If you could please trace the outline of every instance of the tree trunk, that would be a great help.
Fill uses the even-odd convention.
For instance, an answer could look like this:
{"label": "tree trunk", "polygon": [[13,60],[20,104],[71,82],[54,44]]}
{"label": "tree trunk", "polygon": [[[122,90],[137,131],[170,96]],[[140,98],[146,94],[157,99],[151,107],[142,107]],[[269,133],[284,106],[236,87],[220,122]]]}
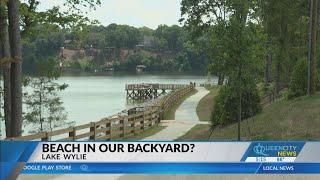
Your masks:
{"label": "tree trunk", "polygon": [[264,75],[264,82],[265,86],[269,86],[268,85],[270,82],[270,68],[272,56],[273,55],[269,54],[266,56]]}
{"label": "tree trunk", "polygon": [[317,26],[318,20],[317,22],[318,14],[318,0],[310,0],[310,8],[309,27],[309,35],[308,54],[308,86],[307,90],[308,95],[312,95],[314,94],[316,90],[317,76],[317,56],[316,52],[317,34]]}
{"label": "tree trunk", "polygon": [[22,85],[21,81],[22,75],[22,64],[20,35],[19,22],[19,12],[20,0],[9,0],[8,5],[9,32],[10,48],[11,52],[11,56],[14,60],[11,65],[11,85],[12,113],[11,115],[12,119],[11,124],[12,126],[11,131],[12,129],[11,135],[14,137],[21,136],[22,132]]}
{"label": "tree trunk", "polygon": [[218,79],[218,85],[223,85],[224,83],[225,76],[223,74],[219,74]]}
{"label": "tree trunk", "polygon": [[43,132],[43,126],[42,111],[42,92],[41,94],[42,90],[42,88],[41,86],[39,93],[39,118],[40,122],[39,120],[40,124],[40,131]]}
{"label": "tree trunk", "polygon": [[241,139],[241,129],[242,113],[242,67],[240,63],[238,73],[238,79],[239,83],[238,81],[239,86],[238,89],[239,87],[238,91],[239,101],[238,118],[238,135],[237,140],[240,141]]}
{"label": "tree trunk", "polygon": [[283,66],[289,62],[289,41],[287,35],[288,37],[288,18],[286,15],[282,15],[281,17],[280,32],[280,36],[278,40],[279,42],[279,54],[276,60],[276,78],[275,76],[276,84],[275,82],[276,87],[275,88],[276,92],[276,96],[278,96],[282,86],[288,83],[290,78],[289,68],[286,68]]}
{"label": "tree trunk", "polygon": [[311,67],[312,71],[311,76],[311,94],[313,94],[316,92],[317,86],[317,47],[317,33],[318,17],[317,12],[318,10],[319,0],[313,0],[313,7],[312,11],[313,11],[312,15],[313,15],[312,19],[311,40]]}
{"label": "tree trunk", "polygon": [[275,85],[276,97],[278,93],[279,93],[280,89],[280,70],[281,62],[280,64],[280,59],[279,56],[276,62],[276,75],[275,79],[276,83],[275,81]]}
{"label": "tree trunk", "polygon": [[[265,86],[269,86],[267,85],[269,84],[271,80],[270,79],[270,73],[272,61],[272,53],[270,52],[268,52],[268,53],[265,60],[264,78],[264,82]],[[267,47],[268,51],[270,51],[269,48],[271,44],[271,40],[269,40],[267,44]]]}
{"label": "tree trunk", "polygon": [[5,4],[0,4],[0,45],[1,53],[0,58],[2,58],[1,65],[1,66],[3,70],[3,84],[4,88],[3,92],[4,102],[4,113],[6,132],[6,137],[12,137],[11,134],[11,93],[10,80],[10,76],[11,62],[9,61],[10,57],[10,52],[9,37],[8,33],[7,16],[7,9]]}

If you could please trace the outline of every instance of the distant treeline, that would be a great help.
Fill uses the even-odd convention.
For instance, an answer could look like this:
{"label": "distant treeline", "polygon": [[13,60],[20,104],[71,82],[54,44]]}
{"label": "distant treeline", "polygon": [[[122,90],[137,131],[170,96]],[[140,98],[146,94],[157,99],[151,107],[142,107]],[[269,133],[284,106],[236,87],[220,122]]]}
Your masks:
{"label": "distant treeline", "polygon": [[33,29],[33,35],[23,37],[23,70],[28,73],[35,73],[36,62],[53,57],[67,68],[75,69],[85,71],[99,70],[103,71],[108,68],[112,68],[117,71],[135,71],[137,65],[145,65],[147,71],[180,72],[205,72],[207,66],[210,62],[205,53],[200,52],[199,48],[195,48],[192,38],[186,28],[175,25],[171,26],[161,25],[155,30],[146,27],[138,28],[126,25],[111,24],[107,26],[88,25],[77,29],[64,29],[57,25],[49,24],[40,24]]}

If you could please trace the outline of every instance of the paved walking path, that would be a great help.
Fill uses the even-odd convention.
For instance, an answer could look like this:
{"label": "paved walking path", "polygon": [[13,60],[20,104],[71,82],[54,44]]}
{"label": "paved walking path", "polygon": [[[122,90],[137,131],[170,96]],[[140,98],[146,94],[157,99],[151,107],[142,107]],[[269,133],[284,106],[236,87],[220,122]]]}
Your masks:
{"label": "paved walking path", "polygon": [[197,93],[189,97],[184,101],[182,103],[178,108],[175,113],[175,119],[177,120],[165,120],[161,121],[161,126],[166,126],[164,129],[157,133],[142,140],[174,140],[185,134],[194,126],[198,124],[206,124],[209,122],[201,122],[198,117],[196,111],[197,106],[199,102],[203,97],[209,93],[209,91],[202,87],[197,87]]}

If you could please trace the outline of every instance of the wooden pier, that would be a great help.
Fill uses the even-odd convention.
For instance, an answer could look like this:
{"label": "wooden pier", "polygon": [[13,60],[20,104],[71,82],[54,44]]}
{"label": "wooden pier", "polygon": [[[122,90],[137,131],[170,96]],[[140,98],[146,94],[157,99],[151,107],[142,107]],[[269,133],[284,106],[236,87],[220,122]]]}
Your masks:
{"label": "wooden pier", "polygon": [[136,100],[145,100],[157,98],[157,97],[170,91],[188,86],[187,84],[148,84],[142,83],[144,84],[127,84],[125,87],[125,89],[127,93],[127,99]]}

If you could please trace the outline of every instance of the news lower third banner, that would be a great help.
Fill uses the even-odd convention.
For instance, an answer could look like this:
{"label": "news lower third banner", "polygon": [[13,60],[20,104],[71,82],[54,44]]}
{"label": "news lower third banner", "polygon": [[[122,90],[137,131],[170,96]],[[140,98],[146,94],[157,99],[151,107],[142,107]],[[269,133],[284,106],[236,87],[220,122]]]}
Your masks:
{"label": "news lower third banner", "polygon": [[305,173],[316,174],[320,173],[320,141],[305,142],[299,141],[290,141],[232,142],[162,142],[152,141],[148,142],[144,141],[140,142],[60,142],[10,141],[1,141],[1,179],[10,176],[13,172],[27,174],[81,174],[90,173],[97,174],[101,173],[118,174],[217,174],[227,173],[246,174],[263,174],[268,173],[277,174],[282,173],[286,174]]}

